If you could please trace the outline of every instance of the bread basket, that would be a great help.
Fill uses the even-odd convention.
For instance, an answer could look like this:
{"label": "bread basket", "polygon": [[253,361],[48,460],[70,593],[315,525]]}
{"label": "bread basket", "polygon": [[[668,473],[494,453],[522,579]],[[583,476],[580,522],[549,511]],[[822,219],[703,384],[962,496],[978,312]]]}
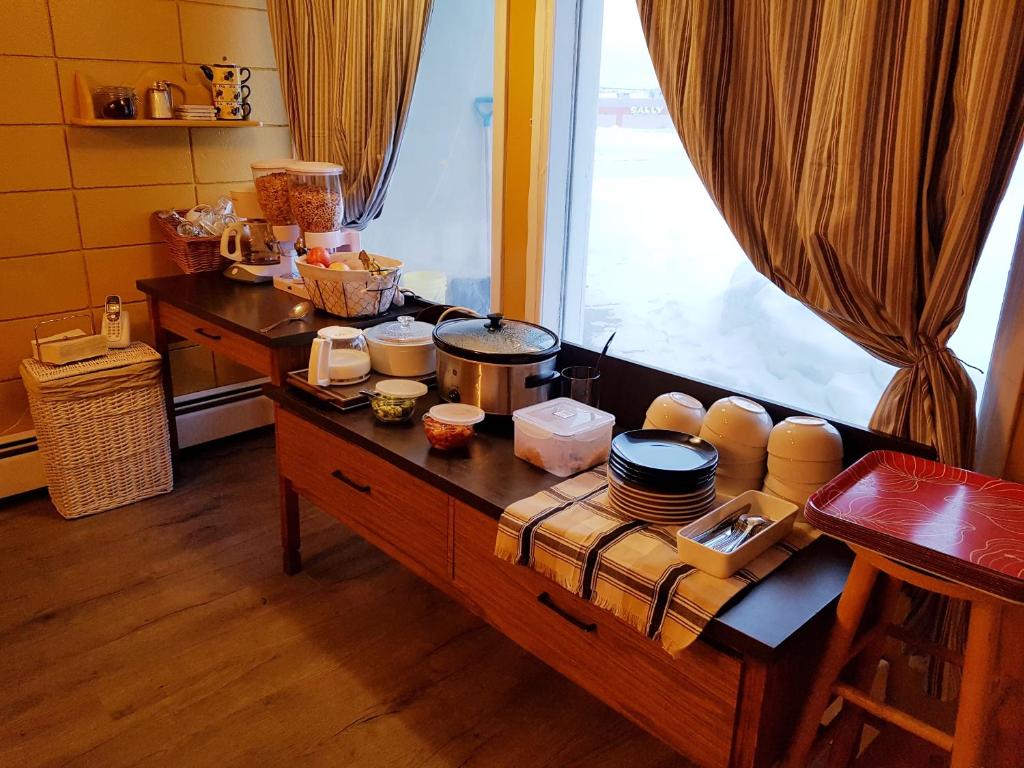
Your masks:
{"label": "bread basket", "polygon": [[315,307],[335,316],[349,319],[380,315],[389,309],[398,290],[404,262],[373,254],[373,259],[388,271],[379,274],[364,270],[336,270],[308,264],[304,255],[295,261],[310,298]]}

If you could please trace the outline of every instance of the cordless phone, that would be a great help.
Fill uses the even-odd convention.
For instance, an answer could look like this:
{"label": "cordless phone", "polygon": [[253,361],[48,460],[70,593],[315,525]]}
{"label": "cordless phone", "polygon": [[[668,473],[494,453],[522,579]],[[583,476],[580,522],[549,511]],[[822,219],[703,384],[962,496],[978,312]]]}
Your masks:
{"label": "cordless phone", "polygon": [[102,321],[102,335],[106,337],[110,348],[118,349],[127,347],[130,343],[130,323],[127,311],[123,310],[120,295],[108,295],[105,300],[104,307],[104,313]]}

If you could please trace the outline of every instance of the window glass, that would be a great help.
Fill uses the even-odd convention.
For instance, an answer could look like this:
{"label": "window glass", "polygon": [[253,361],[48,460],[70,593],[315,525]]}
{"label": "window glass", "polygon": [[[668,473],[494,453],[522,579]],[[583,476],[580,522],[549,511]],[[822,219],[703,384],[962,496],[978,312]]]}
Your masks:
{"label": "window glass", "polygon": [[400,259],[405,263],[405,284],[425,297],[486,311],[489,304],[491,261],[490,252],[491,126],[494,44],[494,3],[486,0],[435,0],[424,44],[412,102],[398,161],[380,217],[369,224],[360,237],[363,249]]}
{"label": "window glass", "polygon": [[[565,231],[563,269],[560,275],[546,274],[545,322],[560,327],[566,340],[597,348],[616,330],[615,354],[722,386],[864,426],[896,369],[864,351],[755,271],[728,228],[689,161],[665,107],[642,32],[634,0],[583,1],[572,60],[576,68],[576,109],[572,120],[553,124],[552,146],[558,147],[555,132],[571,132],[568,172],[570,205],[549,211],[549,218],[569,216],[567,222],[549,222],[549,229]],[[987,366],[1021,206],[1020,172],[992,232],[969,298],[967,315],[951,346],[963,359],[983,368]],[[551,175],[549,185],[565,183]]]}

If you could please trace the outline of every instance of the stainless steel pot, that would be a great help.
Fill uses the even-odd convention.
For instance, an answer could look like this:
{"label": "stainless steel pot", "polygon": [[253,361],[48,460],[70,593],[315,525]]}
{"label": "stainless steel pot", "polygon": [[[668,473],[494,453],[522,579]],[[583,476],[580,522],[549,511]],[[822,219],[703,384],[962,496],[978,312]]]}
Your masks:
{"label": "stainless steel pot", "polygon": [[501,314],[491,314],[485,318],[463,318],[441,322],[434,328],[433,337],[437,350],[437,377],[439,394],[445,400],[476,405],[489,414],[510,415],[517,409],[550,399],[550,385],[560,378],[556,368],[556,356],[560,348],[558,335],[541,326],[514,320],[505,320]]}

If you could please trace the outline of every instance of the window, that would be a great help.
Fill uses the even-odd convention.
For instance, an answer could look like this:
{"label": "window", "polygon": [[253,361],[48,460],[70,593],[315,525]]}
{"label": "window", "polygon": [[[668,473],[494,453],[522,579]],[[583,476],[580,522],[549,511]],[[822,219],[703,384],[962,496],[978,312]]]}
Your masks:
{"label": "window", "polygon": [[369,224],[360,237],[363,248],[400,259],[405,263],[404,284],[428,298],[487,311],[490,300],[490,188],[494,38],[494,3],[475,0],[435,0],[424,44],[412,102],[398,161],[380,217]]}
{"label": "window", "polygon": [[[896,368],[874,358],[756,272],[740,248],[691,165],[666,110],[642,32],[634,0],[581,1],[573,18],[557,17],[553,94],[570,93],[564,82],[572,80],[574,107],[561,110],[557,98],[552,98],[547,234],[545,249],[544,323],[561,329],[564,339],[597,349],[616,330],[615,354],[851,423],[865,425]],[[987,365],[1024,197],[1024,175],[1019,166],[971,289],[966,318],[950,344],[961,358],[984,369]],[[983,376],[972,371],[980,393]]]}

